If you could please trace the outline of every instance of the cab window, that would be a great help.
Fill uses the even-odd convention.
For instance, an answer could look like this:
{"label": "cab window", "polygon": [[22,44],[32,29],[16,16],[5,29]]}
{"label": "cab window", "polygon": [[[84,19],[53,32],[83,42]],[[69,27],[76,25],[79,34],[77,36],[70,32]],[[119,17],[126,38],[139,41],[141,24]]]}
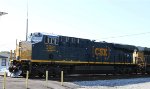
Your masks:
{"label": "cab window", "polygon": [[45,43],[48,43],[48,36],[45,36]]}
{"label": "cab window", "polygon": [[46,36],[45,39],[45,43],[57,45],[59,40],[58,37],[50,37]]}

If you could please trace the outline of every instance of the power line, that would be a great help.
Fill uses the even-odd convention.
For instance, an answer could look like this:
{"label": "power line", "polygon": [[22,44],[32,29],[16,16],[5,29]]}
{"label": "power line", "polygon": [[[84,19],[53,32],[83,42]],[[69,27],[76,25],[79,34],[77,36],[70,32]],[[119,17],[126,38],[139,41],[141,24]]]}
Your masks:
{"label": "power line", "polygon": [[100,39],[106,39],[117,38],[125,37],[129,36],[127,37],[131,36],[135,36],[139,35],[150,34],[150,32],[146,32],[142,33],[132,34],[119,36],[115,36],[103,38]]}

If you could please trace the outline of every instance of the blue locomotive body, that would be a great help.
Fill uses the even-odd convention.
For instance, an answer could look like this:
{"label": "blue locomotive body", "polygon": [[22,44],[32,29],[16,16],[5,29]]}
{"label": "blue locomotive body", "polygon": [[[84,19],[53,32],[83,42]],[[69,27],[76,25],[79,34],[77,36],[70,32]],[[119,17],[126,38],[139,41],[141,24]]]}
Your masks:
{"label": "blue locomotive body", "polygon": [[137,47],[128,45],[124,45],[111,43],[101,42],[97,42],[91,41],[87,39],[83,39],[71,37],[59,36],[55,36],[43,35],[43,37],[41,41],[37,42],[31,41],[32,48],[32,60],[38,60],[63,61],[63,60],[68,61],[73,61],[90,62],[106,62],[110,63],[116,61],[114,62],[123,63],[131,63],[132,61],[133,55],[132,55],[135,49],[137,49]]}
{"label": "blue locomotive body", "polygon": [[[149,73],[150,70],[146,68],[149,68],[150,58],[150,51],[148,48],[141,51],[140,51],[138,47],[130,45],[116,44],[115,43],[99,42],[92,41],[88,39],[84,39],[72,37],[62,36],[50,34],[41,33],[37,32],[39,33],[32,33],[29,38],[28,41],[23,41],[19,43],[19,52],[17,56],[18,60],[12,60],[15,61],[9,69],[13,69],[13,65],[18,66],[18,70],[21,70],[24,75],[28,69],[29,70],[31,75],[32,74],[39,74],[37,75],[42,76],[44,75],[46,70],[48,70],[50,74],[55,75],[59,74],[62,69],[66,74],[77,73],[93,73],[91,74],[98,73],[133,73],[142,72]],[[137,52],[142,52],[140,53]]]}

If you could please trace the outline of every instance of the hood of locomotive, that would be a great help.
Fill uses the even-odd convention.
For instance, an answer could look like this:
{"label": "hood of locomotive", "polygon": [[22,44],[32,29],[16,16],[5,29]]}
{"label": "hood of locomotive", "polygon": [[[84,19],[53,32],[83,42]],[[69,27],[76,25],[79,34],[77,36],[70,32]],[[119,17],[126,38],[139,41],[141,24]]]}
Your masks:
{"label": "hood of locomotive", "polygon": [[19,43],[19,49],[20,53],[19,51],[20,59],[21,60],[31,60],[32,58],[31,54],[32,56],[32,43],[29,41],[23,41]]}

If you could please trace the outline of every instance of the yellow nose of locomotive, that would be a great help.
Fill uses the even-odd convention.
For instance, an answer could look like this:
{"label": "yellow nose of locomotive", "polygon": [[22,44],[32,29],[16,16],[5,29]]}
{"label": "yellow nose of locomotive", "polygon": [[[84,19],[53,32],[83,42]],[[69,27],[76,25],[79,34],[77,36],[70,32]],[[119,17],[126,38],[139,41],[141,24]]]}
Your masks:
{"label": "yellow nose of locomotive", "polygon": [[26,41],[23,41],[19,43],[18,53],[17,54],[20,59],[21,60],[25,60],[23,59],[27,60],[30,60],[31,59],[32,49],[32,44],[30,42]]}

